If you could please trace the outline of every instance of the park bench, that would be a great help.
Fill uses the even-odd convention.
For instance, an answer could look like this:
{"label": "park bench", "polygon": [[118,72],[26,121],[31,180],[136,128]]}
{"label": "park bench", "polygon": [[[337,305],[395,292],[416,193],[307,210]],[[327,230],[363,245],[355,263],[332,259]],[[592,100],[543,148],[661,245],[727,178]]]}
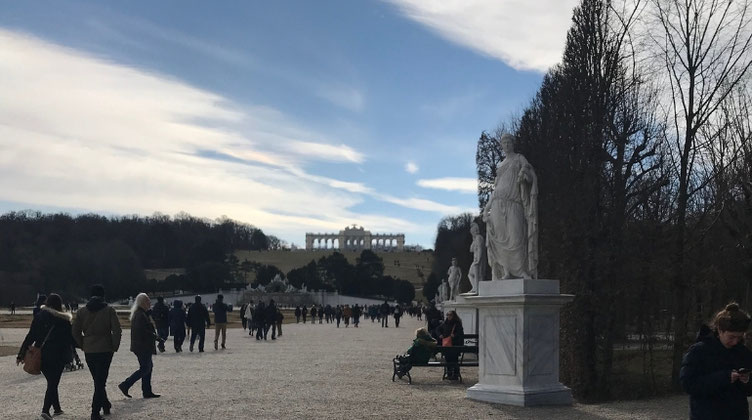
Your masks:
{"label": "park bench", "polygon": [[[393,365],[394,369],[392,379],[394,382],[396,377],[402,378],[403,376],[407,376],[409,385],[412,383],[410,372],[405,368],[410,367],[416,367],[443,368],[443,373],[442,380],[448,379],[449,367],[478,367],[478,335],[474,334],[465,334],[463,346],[436,346],[436,353],[443,353],[451,351],[459,354],[457,363],[447,363],[443,357],[440,360],[435,354],[433,359],[423,364],[413,364],[402,360],[398,357],[393,358]],[[461,368],[458,375],[459,382],[462,383]]]}

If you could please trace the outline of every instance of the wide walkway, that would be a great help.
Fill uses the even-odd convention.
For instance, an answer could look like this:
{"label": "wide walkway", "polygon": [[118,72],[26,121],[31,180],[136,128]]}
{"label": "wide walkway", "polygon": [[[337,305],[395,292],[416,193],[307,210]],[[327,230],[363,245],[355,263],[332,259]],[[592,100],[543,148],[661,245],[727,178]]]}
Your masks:
{"label": "wide walkway", "polygon": [[[139,383],[131,390],[131,401],[120,394],[115,386],[137,368],[136,358],[129,350],[129,332],[125,331],[122,349],[115,356],[108,383],[108,393],[113,405],[111,419],[245,419],[249,418],[272,419],[359,419],[363,418],[458,419],[494,418],[505,419],[678,419],[687,417],[687,397],[678,396],[660,399],[553,408],[522,408],[479,403],[465,398],[465,389],[477,381],[477,368],[463,370],[465,384],[441,381],[441,370],[420,368],[413,369],[413,385],[391,381],[391,358],[408,347],[419,322],[406,317],[400,328],[382,329],[377,323],[365,322],[358,328],[336,328],[332,325],[285,324],[281,340],[258,342],[239,329],[228,330],[228,350],[213,351],[213,330],[208,333],[205,353],[182,353],[166,352],[155,357],[153,387],[163,398],[147,400],[141,399]],[[35,419],[40,412],[45,385],[44,377],[32,377],[15,366],[15,356],[0,357],[0,419]],[[88,419],[92,385],[88,370],[64,373],[61,384],[60,396],[65,414],[58,419]],[[27,331],[20,329],[0,329],[0,345],[18,345]]]}

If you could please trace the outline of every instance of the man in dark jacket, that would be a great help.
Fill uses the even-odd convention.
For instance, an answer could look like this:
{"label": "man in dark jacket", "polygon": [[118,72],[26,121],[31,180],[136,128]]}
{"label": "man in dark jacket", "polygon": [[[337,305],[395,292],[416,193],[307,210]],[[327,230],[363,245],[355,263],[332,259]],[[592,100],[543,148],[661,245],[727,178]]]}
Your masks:
{"label": "man in dark jacket", "polygon": [[176,353],[182,352],[182,346],[186,336],[186,316],[185,311],[183,308],[183,303],[180,299],[173,301],[173,307],[170,311],[168,316],[170,328],[170,332],[173,337],[173,342]]}
{"label": "man in dark jacket", "polygon": [[187,324],[191,329],[191,333],[189,351],[193,352],[195,340],[198,336],[199,341],[198,348],[200,353],[204,351],[205,332],[205,328],[211,326],[210,316],[207,309],[201,302],[201,296],[195,296],[195,303],[190,306],[187,316]]}
{"label": "man in dark jacket", "polygon": [[221,332],[222,338],[221,347],[225,350],[226,339],[227,317],[228,307],[223,300],[223,294],[218,294],[216,302],[212,306],[212,311],[215,315],[215,332],[214,347],[216,351],[218,348],[218,339]]}
{"label": "man in dark jacket", "polygon": [[276,340],[276,330],[275,326],[277,318],[277,313],[278,311],[275,303],[272,298],[266,308],[265,317],[264,338],[266,341],[268,331],[271,327],[272,333],[271,339]]}
{"label": "man in dark jacket", "polygon": [[239,314],[241,319],[241,323],[244,330],[246,329],[247,324],[247,320],[245,316],[245,312],[247,305],[245,303],[241,305]]}
{"label": "man in dark jacket", "polygon": [[257,340],[266,339],[265,333],[266,311],[266,306],[263,301],[259,301],[255,309],[253,319],[257,329],[256,338]]}
{"label": "man in dark jacket", "polygon": [[99,412],[103,410],[105,415],[109,414],[112,405],[108,399],[106,391],[106,383],[111,362],[114,354],[119,348],[122,331],[115,309],[108,305],[104,299],[104,286],[95,285],[91,287],[91,298],[84,308],[78,310],[72,326],[72,333],[78,347],[83,349],[86,361],[94,382],[94,394],[92,400],[91,420],[101,420]]}
{"label": "man in dark jacket", "polygon": [[296,318],[296,323],[300,323],[301,311],[300,306],[296,306],[294,313]]}
{"label": "man in dark jacket", "polygon": [[398,328],[399,326],[400,320],[403,314],[403,312],[402,308],[399,304],[395,306],[394,313],[395,327]]}
{"label": "man in dark jacket", "polygon": [[164,298],[160,295],[157,299],[157,303],[152,307],[151,317],[156,327],[157,334],[161,339],[158,346],[161,353],[165,351],[164,343],[169,335],[169,319],[168,321],[169,307],[164,302]]}
{"label": "man in dark jacket", "polygon": [[385,300],[383,304],[380,307],[380,312],[382,323],[382,328],[388,328],[388,318],[391,312],[391,308],[387,301]]}

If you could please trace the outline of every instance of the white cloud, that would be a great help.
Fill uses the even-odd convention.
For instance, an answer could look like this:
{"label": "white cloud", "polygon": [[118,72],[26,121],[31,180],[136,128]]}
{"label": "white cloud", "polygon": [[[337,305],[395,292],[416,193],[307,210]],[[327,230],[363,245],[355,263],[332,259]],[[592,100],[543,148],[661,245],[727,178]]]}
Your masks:
{"label": "white cloud", "polygon": [[354,150],[348,146],[343,144],[338,146],[326,144],[300,141],[293,141],[288,144],[287,149],[303,155],[334,161],[344,161],[358,163],[362,163],[365,159],[363,154]]}
{"label": "white cloud", "polygon": [[412,161],[408,161],[405,166],[405,171],[411,174],[415,174],[419,171],[419,167],[416,163]]}
{"label": "white cloud", "polygon": [[443,214],[457,214],[465,212],[471,212],[475,209],[465,207],[446,205],[430,200],[418,198],[402,198],[385,195],[380,195],[380,199],[387,202],[412,209]]}
{"label": "white cloud", "polygon": [[396,5],[409,18],[426,26],[451,42],[470,48],[485,55],[501,60],[516,69],[544,71],[560,61],[564,46],[567,31],[571,22],[572,10],[580,2],[577,0],[384,0]]}
{"label": "white cloud", "polygon": [[426,188],[438,189],[452,191],[456,191],[464,193],[477,193],[478,181],[474,178],[467,178],[445,177],[447,178],[427,179],[422,179],[417,181],[417,185]]}
{"label": "white cloud", "polygon": [[220,215],[255,224],[271,233],[296,241],[309,229],[336,230],[355,222],[375,231],[416,232],[427,227],[403,219],[349,210],[369,197],[410,208],[436,212],[454,212],[457,208],[419,199],[403,199],[380,195],[364,184],[307,174],[305,165],[314,161],[364,163],[364,155],[344,144],[308,130],[275,109],[261,106],[241,106],[223,97],[164,76],[109,62],[19,33],[0,29],[0,151],[0,199],[4,201],[123,214],[177,213],[185,211],[199,217],[215,218]]}

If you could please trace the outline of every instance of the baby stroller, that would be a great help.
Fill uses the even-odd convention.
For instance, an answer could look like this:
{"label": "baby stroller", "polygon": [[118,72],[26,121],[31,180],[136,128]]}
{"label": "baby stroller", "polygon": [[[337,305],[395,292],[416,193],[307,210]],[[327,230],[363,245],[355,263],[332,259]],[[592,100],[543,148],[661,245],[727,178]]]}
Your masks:
{"label": "baby stroller", "polygon": [[73,354],[72,360],[68,362],[65,366],[65,370],[70,372],[85,368],[79,357],[76,351],[75,347],[73,348],[72,349],[72,356]]}

